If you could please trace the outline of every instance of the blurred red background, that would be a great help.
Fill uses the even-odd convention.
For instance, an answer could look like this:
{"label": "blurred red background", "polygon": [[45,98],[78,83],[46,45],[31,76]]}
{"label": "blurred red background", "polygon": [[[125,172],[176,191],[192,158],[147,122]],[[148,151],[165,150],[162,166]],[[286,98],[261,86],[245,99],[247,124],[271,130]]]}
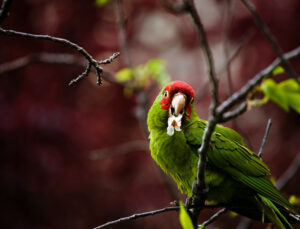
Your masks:
{"label": "blurred red background", "polygon": [[[149,151],[138,149],[118,155],[109,155],[110,148],[134,141],[147,139],[136,116],[136,96],[126,97],[121,86],[104,81],[102,86],[96,86],[96,76],[93,74],[73,86],[68,86],[69,81],[84,71],[80,66],[35,63],[15,71],[6,72],[0,75],[0,127],[1,163],[0,171],[1,187],[1,213],[0,220],[2,228],[92,228],[108,221],[136,213],[167,207],[172,200],[156,167],[150,156]],[[133,66],[144,63],[151,58],[164,58],[170,78],[188,81],[198,92],[207,81],[206,68],[193,24],[188,15],[178,15],[170,13],[155,0],[126,0],[124,7],[130,55]],[[114,1],[102,7],[96,7],[95,1],[47,0],[25,0],[13,2],[9,17],[2,23],[3,28],[38,34],[47,34],[68,39],[82,46],[97,59],[104,59],[120,49],[117,20]],[[253,151],[258,152],[268,118],[274,122],[264,151],[264,159],[271,169],[273,175],[277,178],[284,172],[300,150],[300,115],[293,111],[287,113],[272,103],[262,107],[254,108],[237,119],[243,135],[249,138]],[[232,19],[228,33],[229,50],[231,54],[244,42],[242,49],[231,65],[233,87],[236,91],[249,79],[277,58],[269,44],[257,28],[251,16],[239,1],[234,1],[231,14]],[[300,45],[300,2],[296,0],[254,1],[258,11],[269,26],[284,51],[288,51]],[[225,75],[224,37],[225,1],[200,0],[195,2],[206,29],[215,60],[216,70],[220,78],[220,92],[223,100],[227,97],[227,81]],[[49,42],[1,35],[0,64],[31,54],[44,52],[77,54],[62,45]],[[111,227],[116,228],[180,228],[176,211],[140,219]],[[207,91],[197,104],[197,111],[201,118],[207,119],[210,97]],[[283,193],[300,195],[299,171],[283,190]],[[220,228],[232,228],[238,224],[240,217],[230,218],[227,214],[213,224]],[[103,66],[105,70],[115,72],[125,66],[122,55],[111,64]],[[93,159],[90,155],[95,149],[106,153],[104,158]],[[152,101],[160,88],[146,91]],[[208,211],[200,216],[202,221],[208,218],[212,211]],[[299,60],[291,62],[299,74]],[[266,227],[256,223],[255,228]],[[233,123],[227,123],[231,128]]]}

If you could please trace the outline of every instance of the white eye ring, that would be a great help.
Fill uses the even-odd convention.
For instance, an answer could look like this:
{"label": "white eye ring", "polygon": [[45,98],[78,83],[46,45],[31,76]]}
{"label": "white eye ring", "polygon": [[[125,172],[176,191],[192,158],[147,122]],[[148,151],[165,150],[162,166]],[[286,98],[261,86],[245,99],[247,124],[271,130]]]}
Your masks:
{"label": "white eye ring", "polygon": [[163,97],[166,98],[168,97],[168,91],[166,91],[163,93]]}

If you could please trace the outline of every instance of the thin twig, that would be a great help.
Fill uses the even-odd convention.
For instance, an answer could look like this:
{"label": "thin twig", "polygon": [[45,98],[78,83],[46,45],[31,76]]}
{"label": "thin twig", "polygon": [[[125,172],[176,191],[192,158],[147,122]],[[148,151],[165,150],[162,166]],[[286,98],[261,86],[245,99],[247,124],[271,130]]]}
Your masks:
{"label": "thin twig", "polygon": [[245,102],[243,103],[234,110],[232,111],[226,112],[222,115],[221,116],[219,120],[219,123],[223,123],[228,121],[242,114],[247,111],[247,103]]}
{"label": "thin twig", "polygon": [[229,59],[229,36],[230,26],[232,19],[232,12],[231,14],[232,8],[232,0],[226,0],[225,3],[225,10],[224,29],[223,33],[224,35],[224,42],[223,46],[226,63],[226,74],[228,87],[228,91],[227,92],[228,96],[232,94],[233,90],[232,76],[231,71]]}
{"label": "thin twig", "polygon": [[172,3],[168,0],[160,0],[161,4],[169,11],[173,13],[183,13],[187,10],[186,8],[186,4],[182,3]]}
{"label": "thin twig", "polygon": [[118,52],[114,53],[113,54],[113,55],[108,58],[107,59],[98,61],[98,64],[108,64],[112,63],[113,60],[120,56],[120,53]]}
{"label": "thin twig", "polygon": [[[37,54],[33,54],[22,57],[12,61],[7,62],[0,64],[0,74],[3,74],[12,71],[18,70],[30,64],[35,63],[59,64],[70,65],[76,65],[82,67],[86,67],[88,62],[86,59],[80,56],[76,56],[71,54],[63,53],[39,53]],[[127,82],[123,82],[117,81],[115,75],[112,73],[105,71],[103,71],[101,75],[104,80],[111,83],[123,86],[130,86]]]}
{"label": "thin twig", "polygon": [[198,227],[205,228],[205,227],[213,222],[222,215],[226,213],[228,211],[226,210],[228,209],[224,208],[220,210],[213,215],[207,220],[200,225],[198,225]]}
{"label": "thin twig", "polygon": [[207,38],[205,33],[204,28],[199,15],[197,11],[193,0],[184,0],[185,6],[188,12],[192,18],[196,27],[200,44],[201,48],[202,47],[207,64],[208,68],[208,75],[210,82],[212,98],[213,98],[213,104],[215,104],[213,107],[218,105],[219,101],[218,92],[218,81],[216,75],[215,70],[212,53],[209,46]]}
{"label": "thin twig", "polygon": [[[134,214],[130,216],[120,218],[116,220],[110,221],[106,223],[96,227],[93,229],[101,229],[106,227],[124,222],[129,221],[140,218],[154,215],[166,212],[173,211],[177,211],[181,208],[178,206],[174,206],[170,207],[167,207],[160,209],[147,212],[140,213]],[[205,205],[201,208],[212,209],[220,208],[221,206],[217,204],[213,205]]]}
{"label": "thin twig", "polygon": [[268,27],[262,19],[256,10],[253,4],[251,3],[247,0],[241,0],[245,6],[249,11],[252,15],[257,24],[271,45],[274,51],[278,57],[283,66],[291,77],[293,77],[300,85],[300,82],[296,73],[284,56],[275,38],[272,33]]}
{"label": "thin twig", "polygon": [[76,83],[81,80],[88,75],[91,69],[91,64],[90,61],[86,67],[86,70],[76,78],[71,80],[68,85],[70,86],[75,83]]}
{"label": "thin twig", "polygon": [[121,218],[113,221],[111,221],[96,227],[93,229],[100,229],[105,228],[109,226],[121,223],[127,221],[133,220],[135,219],[158,214],[165,212],[174,211],[178,211],[179,209],[179,207],[177,206],[173,207],[168,207],[161,209],[156,210],[142,213],[134,214],[130,216]]}
{"label": "thin twig", "polygon": [[283,187],[287,186],[286,185],[294,176],[298,170],[300,166],[300,151],[293,160],[289,167],[288,168],[280,177],[276,182],[276,186],[280,191]]}
{"label": "thin twig", "polygon": [[3,0],[2,3],[0,10],[0,24],[2,23],[9,14],[9,10],[13,1],[11,0]]}
{"label": "thin twig", "polygon": [[272,120],[270,119],[268,119],[268,121],[265,132],[262,142],[260,149],[259,148],[258,156],[261,157],[263,156],[263,151],[266,141],[268,137],[269,131],[272,124]]}
{"label": "thin twig", "polygon": [[14,36],[42,40],[46,40],[58,43],[65,45],[70,48],[71,48],[76,51],[80,54],[87,59],[88,63],[89,63],[86,68],[86,69],[80,76],[75,79],[71,81],[69,85],[79,80],[88,75],[92,67],[94,68],[97,74],[97,84],[100,85],[101,83],[101,74],[103,70],[99,65],[97,61],[82,47],[66,39],[51,36],[47,35],[42,35],[26,33],[12,30],[5,30],[1,28],[0,29],[0,34],[2,34],[8,36]]}
{"label": "thin twig", "polygon": [[[219,70],[217,73],[217,75],[222,75],[223,72],[226,71],[228,65],[230,65],[236,58],[241,51],[251,39],[252,37],[252,35],[248,35],[250,36],[246,36],[246,38],[242,40],[242,41],[239,45],[233,52],[229,58],[225,63]],[[198,91],[196,94],[195,99],[196,102],[200,100],[205,94],[209,88],[209,81],[208,79]]]}
{"label": "thin twig", "polygon": [[117,17],[119,33],[119,41],[124,63],[126,67],[131,67],[132,65],[132,63],[130,55],[128,41],[126,31],[125,15],[123,7],[123,3],[122,0],[115,0],[116,15]]}
{"label": "thin twig", "polygon": [[[232,72],[231,71],[231,63],[235,56],[230,57],[230,41],[229,37],[230,31],[230,25],[232,20],[233,14],[232,14],[235,1],[230,0],[226,0],[225,2],[224,0],[225,8],[225,14],[224,23],[223,34],[224,38],[223,45],[225,59],[225,63],[227,83],[227,96],[229,97],[233,92]],[[250,142],[249,138],[245,132],[240,126],[239,119],[233,119],[234,115],[233,117],[228,119],[232,119],[232,122],[234,129],[244,137],[244,141],[247,146],[251,148],[252,148],[251,142]],[[250,40],[252,36],[246,36],[243,40],[239,47],[237,49],[235,53],[237,54],[240,52],[241,48],[245,46]],[[245,109],[240,112],[236,112],[237,116],[242,114],[242,113],[246,111],[246,106]],[[227,115],[225,114],[224,113],[223,117]]]}
{"label": "thin twig", "polygon": [[33,54],[22,57],[5,63],[1,63],[0,66],[0,74],[1,74],[12,71],[18,70],[30,64],[35,63],[59,64],[76,65],[84,67],[85,67],[87,63],[86,59],[73,55],[65,53],[39,53],[37,54]]}
{"label": "thin twig", "polygon": [[[270,65],[258,73],[250,80],[249,80],[247,84],[243,86],[240,90],[236,92],[218,107],[216,112],[220,114],[229,109],[238,103],[246,97],[251,90],[263,80],[266,76],[270,75],[275,68],[279,65],[281,64],[281,60],[277,57]],[[300,57],[300,46],[293,50],[284,54],[284,58],[288,60]]]}
{"label": "thin twig", "polygon": [[89,158],[92,160],[101,160],[109,158],[116,156],[123,155],[133,151],[141,150],[144,151],[149,151],[149,142],[144,140],[136,140],[134,141],[126,142],[126,143],[116,146],[107,148],[94,150],[90,152]]}

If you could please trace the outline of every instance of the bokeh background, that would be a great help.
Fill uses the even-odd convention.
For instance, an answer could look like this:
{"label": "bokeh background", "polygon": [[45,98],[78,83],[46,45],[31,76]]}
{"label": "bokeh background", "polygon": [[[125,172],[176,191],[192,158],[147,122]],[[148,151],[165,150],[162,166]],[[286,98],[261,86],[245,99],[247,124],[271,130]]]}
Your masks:
{"label": "bokeh background", "polygon": [[[0,228],[45,228],[92,228],[105,222],[136,213],[165,207],[173,200],[157,167],[152,160],[147,149],[147,137],[137,116],[139,112],[136,93],[124,93],[123,86],[105,81],[101,86],[96,86],[96,76],[92,74],[72,87],[68,86],[69,81],[83,72],[84,68],[77,65],[35,63],[13,71],[8,71],[0,73],[0,131],[1,159],[0,166],[1,202]],[[153,58],[162,58],[165,62],[167,71],[173,79],[188,81],[200,95],[196,107],[201,118],[207,119],[210,96],[205,86],[207,81],[206,68],[193,23],[188,15],[174,14],[165,9],[157,0],[123,0],[128,46],[128,53],[122,55],[111,64],[103,66],[105,70],[114,73],[126,66],[126,58],[130,58],[132,66],[143,64]],[[120,50],[120,31],[114,0],[102,7],[96,6],[94,0],[25,0],[13,2],[9,16],[1,26],[7,29],[39,34],[47,34],[68,39],[82,46],[97,59],[103,59]],[[239,1],[232,1],[230,13],[226,13],[226,0],[196,0],[197,8],[204,24],[213,53],[217,72],[220,79],[220,94],[222,99],[228,98],[228,82],[226,76],[226,56],[224,50],[226,44],[230,56],[240,50],[231,63],[232,85],[234,91],[238,89],[249,79],[269,64],[276,57],[269,44],[259,31],[251,16]],[[272,119],[273,123],[265,149],[263,159],[270,166],[274,178],[279,178],[293,161],[300,149],[300,115],[293,111],[285,112],[271,102],[262,107],[252,109],[237,119],[236,123],[228,122],[226,126],[238,128],[253,151],[258,152],[268,119]],[[258,11],[275,36],[283,51],[288,51],[300,45],[300,2],[296,0],[286,0],[260,1],[254,1]],[[24,56],[41,53],[65,53],[79,55],[68,48],[52,42],[12,37],[7,37],[0,35],[0,65]],[[177,212],[170,212],[117,225],[110,228],[180,228]],[[228,213],[215,222],[211,228],[235,228],[240,221],[240,217],[230,217]],[[292,194],[300,196],[299,171],[282,190],[287,197]],[[150,100],[141,108],[148,110],[159,88],[153,80],[143,90]],[[207,209],[201,216],[200,222],[206,220],[213,212]],[[300,70],[299,60],[291,62],[299,74]],[[259,223],[254,223],[251,228],[265,228]],[[275,78],[279,81],[288,76],[282,75]]]}

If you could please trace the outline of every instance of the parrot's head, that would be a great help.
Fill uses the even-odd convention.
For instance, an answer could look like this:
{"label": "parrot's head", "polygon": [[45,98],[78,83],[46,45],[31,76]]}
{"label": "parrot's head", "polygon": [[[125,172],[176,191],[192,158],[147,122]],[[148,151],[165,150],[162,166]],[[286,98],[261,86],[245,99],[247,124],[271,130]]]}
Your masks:
{"label": "parrot's head", "polygon": [[168,124],[167,131],[168,135],[172,136],[174,134],[174,130],[178,131],[182,130],[180,129],[182,118],[185,116],[189,118],[191,117],[192,108],[192,104],[194,99],[194,91],[191,86],[186,83],[182,81],[173,81],[164,88],[161,92],[161,97],[160,104],[161,108],[168,111]]}

